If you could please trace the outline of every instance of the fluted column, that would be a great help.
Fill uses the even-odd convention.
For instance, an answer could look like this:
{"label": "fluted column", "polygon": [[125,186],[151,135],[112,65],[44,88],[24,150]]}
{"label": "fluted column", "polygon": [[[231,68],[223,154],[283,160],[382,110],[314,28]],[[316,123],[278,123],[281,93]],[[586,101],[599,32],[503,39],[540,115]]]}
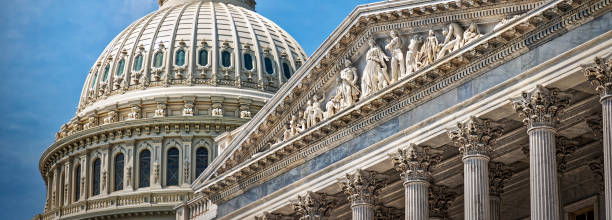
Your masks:
{"label": "fluted column", "polygon": [[569,104],[570,100],[569,96],[561,92],[557,89],[551,89],[538,85],[532,92],[524,92],[521,97],[513,101],[513,107],[523,119],[523,121],[527,127],[527,132],[529,136],[530,183],[531,219],[536,220],[541,220],[560,219],[560,209],[558,189],[558,180],[556,150],[556,126],[559,122],[559,116],[562,110],[566,108]]}
{"label": "fluted column", "polygon": [[346,174],[346,179],[342,180],[339,183],[344,193],[348,195],[348,199],[351,203],[352,215],[352,220],[374,220],[374,210],[378,195],[380,191],[386,184],[386,176],[373,172],[365,171],[358,169],[352,174]]}
{"label": "fluted column", "polygon": [[298,195],[297,200],[291,202],[295,212],[299,216],[299,220],[319,220],[326,219],[330,216],[333,209],[337,205],[337,201],[332,197],[328,196],[327,194],[308,191],[304,196]]}
{"label": "fluted column", "polygon": [[585,75],[592,85],[596,86],[596,90],[600,95],[600,101],[602,105],[602,128],[603,132],[604,172],[605,201],[606,219],[612,219],[612,53],[606,57],[600,58],[595,58],[595,62],[585,68]]}
{"label": "fluted column", "polygon": [[429,200],[428,196],[431,179],[431,168],[439,163],[440,159],[439,155],[435,154],[428,146],[421,147],[414,144],[410,144],[405,148],[401,148],[393,157],[393,163],[396,170],[401,172],[401,177],[404,182],[405,192],[405,220],[429,220]]}
{"label": "fluted column", "polygon": [[496,125],[491,120],[472,117],[464,123],[458,123],[458,129],[449,131],[449,138],[459,146],[459,151],[463,154],[464,172],[464,212],[465,220],[484,220],[489,218],[490,214],[489,185],[489,166],[490,154],[493,150],[493,146],[496,140],[502,133],[502,128]]}
{"label": "fluted column", "polygon": [[491,220],[501,220],[501,195],[503,194],[504,182],[512,176],[512,172],[509,167],[502,163],[495,162],[491,162],[489,167],[490,187]]}

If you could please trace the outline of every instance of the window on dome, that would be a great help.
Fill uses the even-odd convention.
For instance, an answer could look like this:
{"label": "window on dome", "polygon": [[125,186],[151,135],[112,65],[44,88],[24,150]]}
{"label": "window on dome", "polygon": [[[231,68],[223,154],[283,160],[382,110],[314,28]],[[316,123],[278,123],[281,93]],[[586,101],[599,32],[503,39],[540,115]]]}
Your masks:
{"label": "window on dome", "polygon": [[163,52],[159,51],[160,52],[155,53],[154,58],[153,67],[158,68],[162,67],[163,63]]}
{"label": "window on dome", "polygon": [[90,84],[90,88],[93,88],[95,86],[95,82],[97,81],[98,76],[98,72],[96,72],[93,79]]}
{"label": "window on dome", "polygon": [[196,150],[196,177],[198,176],[207,168],[208,164],[208,152],[207,148],[203,147],[200,148]]}
{"label": "window on dome", "polygon": [[81,188],[80,180],[81,178],[81,166],[79,165],[77,165],[74,171],[75,171],[75,177],[73,181],[74,183],[73,185],[75,190],[74,191],[74,201],[78,201],[80,200]]}
{"label": "window on dome", "polygon": [[139,54],[135,57],[133,69],[135,71],[140,71],[142,68],[143,60],[143,56],[140,54]]}
{"label": "window on dome", "polygon": [[109,72],[110,72],[110,65],[106,65],[104,72],[104,74],[102,80],[104,82],[107,80]]}
{"label": "window on dome", "polygon": [[185,64],[185,50],[181,49],[176,52],[175,63],[175,65],[180,66],[186,65]]}
{"label": "window on dome", "polygon": [[121,59],[118,64],[117,70],[116,72],[116,76],[122,76],[122,75],[124,71],[125,64],[125,60],[123,59]]}
{"label": "window on dome", "polygon": [[179,150],[176,148],[172,148],[168,150],[167,155],[167,167],[166,172],[167,170],[166,179],[166,185],[169,186],[177,186],[179,182]]}
{"label": "window on dome", "polygon": [[254,69],[252,68],[254,68],[252,55],[248,53],[245,53],[244,56],[244,64],[245,69],[249,70],[250,71]]}
{"label": "window on dome", "polygon": [[116,191],[123,190],[123,186],[124,166],[124,156],[121,152],[120,154],[116,155],[115,160],[115,170],[114,181],[115,179],[114,190]]}
{"label": "window on dome", "polygon": [[139,158],[139,188],[148,187],[150,186],[150,167],[151,155],[149,150],[144,150],[140,153]]}
{"label": "window on dome", "polygon": [[292,73],[291,72],[291,68],[287,63],[283,63],[283,72],[284,76],[288,79],[290,78]]}
{"label": "window on dome", "polygon": [[266,57],[264,60],[265,68],[266,73],[269,74],[273,74],[274,72],[273,62],[270,58]]}
{"label": "window on dome", "polygon": [[100,183],[101,170],[100,172],[101,166],[101,161],[99,158],[94,160],[92,169],[93,171],[93,178],[92,183],[93,181],[92,188],[92,195],[95,196],[100,194]]}
{"label": "window on dome", "polygon": [[221,55],[222,55],[222,66],[225,67],[230,67],[231,65],[231,54],[227,51],[223,51]]}
{"label": "window on dome", "polygon": [[201,66],[207,66],[208,64],[208,51],[204,49],[203,49],[199,51],[199,55],[198,64]]}

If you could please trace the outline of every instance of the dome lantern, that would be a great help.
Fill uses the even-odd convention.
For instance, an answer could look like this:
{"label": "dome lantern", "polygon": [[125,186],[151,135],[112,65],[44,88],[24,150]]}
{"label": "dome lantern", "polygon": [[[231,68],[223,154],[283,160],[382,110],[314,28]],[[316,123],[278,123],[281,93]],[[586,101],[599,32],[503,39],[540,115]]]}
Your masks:
{"label": "dome lantern", "polygon": [[256,1],[254,0],[158,0],[160,7],[165,7],[169,6],[182,4],[185,3],[198,1],[215,2],[219,2],[236,5],[236,6],[240,6],[250,10],[255,10]]}

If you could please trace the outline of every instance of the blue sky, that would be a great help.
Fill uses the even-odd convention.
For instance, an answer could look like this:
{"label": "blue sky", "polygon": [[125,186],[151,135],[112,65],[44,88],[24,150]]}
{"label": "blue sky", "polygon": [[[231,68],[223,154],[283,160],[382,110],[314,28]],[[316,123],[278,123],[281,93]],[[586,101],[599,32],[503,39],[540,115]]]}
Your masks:
{"label": "blue sky", "polygon": [[[89,69],[107,43],[132,22],[158,8],[155,0],[3,0],[0,15],[0,44],[2,52],[0,56],[0,148],[0,174],[0,219],[29,219],[43,210],[45,198],[45,186],[38,170],[39,155],[53,142],[55,133],[59,127],[73,117],[84,80]],[[356,5],[377,1],[370,0],[258,0],[257,11],[275,22],[289,32],[303,47],[308,54],[312,54],[334,29],[353,9]]]}

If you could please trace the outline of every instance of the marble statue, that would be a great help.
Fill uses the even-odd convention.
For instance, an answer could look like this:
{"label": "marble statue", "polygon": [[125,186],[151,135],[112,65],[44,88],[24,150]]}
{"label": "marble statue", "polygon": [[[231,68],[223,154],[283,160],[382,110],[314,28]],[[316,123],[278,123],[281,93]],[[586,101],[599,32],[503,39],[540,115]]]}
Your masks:
{"label": "marble statue", "polygon": [[332,97],[326,104],[325,109],[326,107],[326,110],[323,115],[324,119],[326,119],[330,118],[334,115],[339,111],[340,103],[341,96],[338,93],[337,95]]}
{"label": "marble statue", "polygon": [[193,102],[187,102],[187,101],[184,103],[183,116],[193,116],[194,114],[194,106]]}
{"label": "marble statue", "polygon": [[287,124],[285,128],[285,131],[283,132],[283,136],[282,140],[285,141],[291,138],[292,136],[293,138],[293,135],[291,131],[291,124]]}
{"label": "marble statue", "polygon": [[463,42],[464,43],[460,46],[462,47],[468,44],[481,37],[482,35],[479,31],[477,25],[474,23],[472,23],[464,33]]}
{"label": "marble statue", "polygon": [[373,38],[368,41],[370,48],[366,55],[366,60],[367,60],[365,68],[363,72],[362,81],[362,97],[366,97],[385,87],[389,84],[389,77],[387,74],[387,67],[386,63],[389,59],[377,45]]}
{"label": "marble statue", "polygon": [[456,23],[450,23],[447,29],[446,28],[443,32],[445,36],[445,39],[440,50],[437,55],[438,59],[442,57],[448,53],[450,53],[460,48],[461,44],[463,41],[463,37],[464,31],[462,26]]}
{"label": "marble statue", "polygon": [[493,30],[496,30],[500,28],[506,24],[510,22],[519,17],[519,15],[514,15],[514,16],[507,18],[503,18],[499,23],[494,26]]}
{"label": "marble statue", "polygon": [[221,104],[219,103],[214,103],[212,106],[211,115],[214,117],[223,117],[223,109]]}
{"label": "marble statue", "polygon": [[323,96],[320,100],[316,95],[313,97],[312,106],[312,117],[311,126],[313,126],[323,120],[323,111],[321,108],[322,100],[323,102],[324,98]]}
{"label": "marble statue", "polygon": [[391,61],[391,76],[390,80],[392,84],[397,81],[400,75],[405,72],[405,65],[404,56],[402,51],[403,43],[397,31],[394,30],[390,32],[391,37],[391,41],[385,46],[385,49],[391,52],[392,56]]}
{"label": "marble statue", "polygon": [[417,71],[421,64],[419,60],[419,51],[418,46],[421,44],[422,40],[420,36],[416,35],[410,40],[410,42],[408,48],[408,50],[406,56],[406,70],[405,74],[402,75],[401,78],[404,78],[412,74]]}
{"label": "marble statue", "polygon": [[313,104],[311,100],[308,100],[303,114],[303,118],[306,122],[306,127],[305,125],[304,129],[308,129],[309,128],[313,125],[314,117],[314,113]]}
{"label": "marble statue", "polygon": [[350,59],[344,61],[345,68],[340,73],[340,81],[337,87],[337,96],[340,96],[337,100],[339,103],[338,109],[342,110],[348,107],[353,105],[357,102],[359,98],[360,92],[359,86],[357,85],[358,77],[356,68],[352,67]]}
{"label": "marble statue", "polygon": [[422,60],[423,58],[422,63],[423,66],[428,65],[434,62],[437,58],[438,49],[439,43],[437,38],[433,30],[429,30],[428,36],[423,44],[421,48]]}
{"label": "marble statue", "polygon": [[242,105],[240,108],[241,112],[240,113],[240,117],[244,119],[251,119],[252,117],[251,112],[248,105]]}
{"label": "marble statue", "polygon": [[166,113],[165,114],[166,108],[166,104],[162,103],[158,103],[155,111],[154,117],[165,117]]}

